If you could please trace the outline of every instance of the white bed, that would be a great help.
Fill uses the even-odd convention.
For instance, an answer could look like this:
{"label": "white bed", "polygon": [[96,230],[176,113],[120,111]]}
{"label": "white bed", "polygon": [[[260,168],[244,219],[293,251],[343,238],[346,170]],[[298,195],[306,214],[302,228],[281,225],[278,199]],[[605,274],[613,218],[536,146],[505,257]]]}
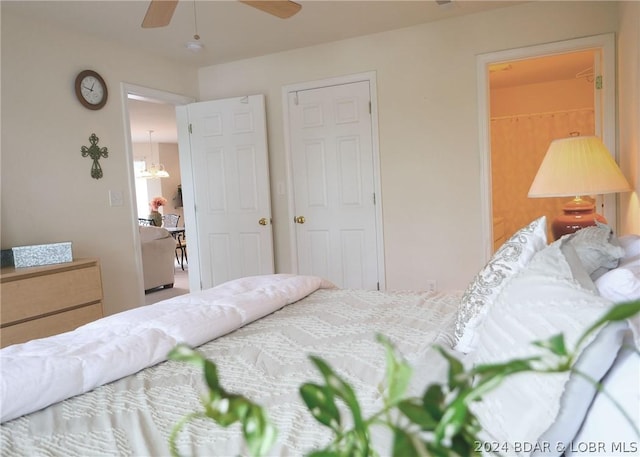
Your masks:
{"label": "white bed", "polygon": [[[430,345],[444,329],[449,328],[461,294],[393,293],[314,288],[322,284],[317,278],[277,275],[272,277],[243,279],[232,283],[236,289],[251,289],[252,298],[243,292],[236,292],[222,300],[216,296],[221,288],[176,298],[144,308],[147,328],[158,329],[169,323],[175,328],[163,330],[176,336],[164,344],[155,333],[150,335],[154,351],[141,351],[143,332],[130,345],[119,346],[117,354],[99,359],[107,373],[127,361],[126,352],[148,352],[150,364],[166,353],[179,341],[198,343],[206,332],[229,334],[200,346],[199,350],[216,362],[224,384],[229,390],[238,391],[266,407],[277,426],[281,438],[273,452],[279,455],[300,455],[325,441],[329,437],[318,428],[300,400],[297,390],[302,383],[318,377],[306,355],[321,354],[347,377],[362,397],[364,404],[373,407],[379,397],[378,386],[384,374],[384,351],[375,340],[375,333],[383,333],[391,339],[413,364],[428,365]],[[44,409],[5,423],[2,429],[3,455],[129,455],[167,455],[168,432],[183,415],[201,408],[199,398],[203,388],[202,372],[190,365],[170,360]],[[199,423],[200,428],[190,427],[181,442],[185,455],[243,455],[239,440],[230,440],[234,434],[213,424]],[[110,318],[108,339],[113,339],[113,327],[128,327],[117,333],[131,335],[133,323],[126,313]],[[246,326],[238,316],[250,314],[257,307],[267,312],[293,300],[291,304]],[[54,376],[56,383],[74,383],[61,377],[95,379],[95,375],[77,375],[66,369]],[[209,327],[196,337],[188,328],[206,313]],[[152,308],[172,309],[163,323],[152,321]],[[73,365],[67,361],[86,349],[75,348],[57,356],[60,364]],[[273,307],[265,308],[256,295],[281,296],[283,300],[273,300]],[[12,357],[23,358],[21,353],[37,350],[24,345],[14,346]],[[103,321],[83,328],[95,334],[103,331]],[[293,291],[309,295],[297,301],[284,294]],[[270,288],[267,294],[254,294],[261,289]],[[443,364],[438,359],[433,371]],[[17,360],[5,359],[2,363],[13,363]]]}
{"label": "white bed", "polygon": [[[355,388],[365,416],[381,407],[381,383],[385,372],[383,348],[374,340],[377,333],[387,336],[415,369],[409,394],[419,395],[429,383],[445,381],[447,364],[432,346],[436,343],[449,348],[469,365],[530,354],[530,337],[540,339],[561,330],[570,342],[612,303],[587,282],[585,271],[577,272],[574,254],[589,263],[577,239],[570,253],[560,242],[547,246],[544,217],[519,232],[507,242],[513,249],[500,250],[464,292],[385,292],[337,289],[323,279],[311,276],[275,275],[240,279],[206,291],[185,295],[96,321],[69,333],[10,347],[0,350],[2,417],[0,444],[3,456],[169,455],[168,438],[172,428],[185,414],[201,409],[199,398],[205,387],[200,370],[190,365],[164,359],[171,348],[183,341],[216,362],[224,388],[244,395],[265,407],[279,432],[278,440],[269,455],[301,456],[327,443],[331,436],[316,423],[298,396],[300,384],[320,378],[307,357],[311,354],[323,357]],[[588,442],[592,428],[602,433],[598,415],[587,411],[595,395],[594,408],[602,403],[594,391],[585,390],[567,373],[551,379],[517,378],[477,405],[477,415],[487,423],[484,437],[488,443],[535,443],[546,440],[556,445],[554,450],[537,454],[559,455],[557,442],[566,447],[579,438]],[[640,380],[624,371],[637,369],[637,358],[619,353],[623,338],[630,338],[628,323],[599,333],[578,360],[586,370],[596,358],[594,376],[601,380],[618,359],[625,363],[610,375],[634,419],[640,422]],[[177,440],[182,455],[207,456],[247,455],[237,426],[226,429],[201,419],[188,426]],[[619,435],[598,436],[608,446],[623,439],[628,446],[637,446],[638,438],[623,425],[610,427]],[[619,250],[616,264],[633,271],[639,236]],[[383,456],[388,450],[388,436],[381,432],[372,438]],[[531,455],[512,445],[504,455]],[[599,273],[603,291],[608,275],[618,269]],[[524,409],[528,412],[527,425],[510,426],[521,421]],[[515,326],[512,333],[504,325]]]}

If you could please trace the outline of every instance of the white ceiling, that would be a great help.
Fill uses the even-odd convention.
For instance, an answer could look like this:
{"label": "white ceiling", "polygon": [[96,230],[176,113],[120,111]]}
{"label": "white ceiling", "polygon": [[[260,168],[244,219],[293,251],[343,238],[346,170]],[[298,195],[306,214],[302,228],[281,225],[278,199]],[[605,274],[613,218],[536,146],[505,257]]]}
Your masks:
{"label": "white ceiling", "polygon": [[[135,143],[145,142],[162,143],[177,143],[178,139],[175,109],[173,105],[148,102],[130,99],[128,104],[129,110],[131,133],[132,141]],[[150,129],[153,131],[150,138],[149,133]]]}
{"label": "white ceiling", "polygon": [[[169,26],[155,29],[142,29],[140,25],[148,5],[148,0],[70,1],[22,1],[2,0],[0,4],[2,10],[60,24],[67,29],[97,36],[106,40],[195,67],[206,66],[385,31],[511,5],[523,2],[517,1],[456,0],[441,7],[435,0],[353,0],[300,0],[302,11],[288,19],[280,19],[234,0],[180,0]],[[148,142],[151,129],[153,142],[177,142],[174,106],[130,100],[130,113],[133,142]],[[548,70],[536,70],[539,78],[562,78],[562,71],[569,77],[585,67],[585,60],[574,62],[564,69],[555,60]],[[530,82],[534,72],[514,67],[510,70],[496,74],[497,78],[521,78],[520,82]],[[192,39],[194,32],[194,3],[196,12],[198,32],[205,49],[198,53],[187,50],[185,44]]]}
{"label": "white ceiling", "polygon": [[[66,28],[97,36],[186,64],[199,67],[236,60],[379,32],[510,5],[519,2],[513,1],[457,0],[440,7],[435,0],[389,0],[383,1],[349,0],[299,0],[302,10],[291,18],[281,19],[234,0],[180,0],[169,27],[142,29],[140,25],[149,4],[149,0],[71,1],[22,1],[1,0],[2,9],[61,24]],[[184,45],[194,37],[194,5],[195,3],[198,30],[204,49],[198,53],[188,51]]]}

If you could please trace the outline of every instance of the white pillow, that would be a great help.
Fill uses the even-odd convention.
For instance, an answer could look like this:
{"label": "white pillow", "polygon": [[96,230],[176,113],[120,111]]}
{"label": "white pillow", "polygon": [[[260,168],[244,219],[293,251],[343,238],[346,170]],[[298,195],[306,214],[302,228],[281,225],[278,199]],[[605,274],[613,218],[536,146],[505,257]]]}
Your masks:
{"label": "white pillow", "polygon": [[618,266],[619,259],[625,254],[624,247],[611,243],[612,233],[611,228],[605,224],[597,223],[597,225],[583,228],[570,235],[565,235],[569,242],[575,249],[587,272],[594,280],[603,273]]}
{"label": "white pillow", "polygon": [[[568,348],[573,348],[579,336],[611,306],[611,302],[582,286],[574,277],[570,266],[560,248],[565,240],[561,239],[536,254],[527,267],[512,279],[491,307],[480,329],[477,349],[471,356],[474,364],[503,362],[516,358],[547,354],[544,350],[530,343],[534,341],[545,340],[559,333],[563,333]],[[500,449],[502,454],[515,455],[519,444],[535,442],[555,421],[564,389],[570,377],[569,372],[550,374],[524,373],[508,377],[501,385],[484,396],[483,401],[473,404],[472,408],[481,423],[486,440],[511,446],[508,450]],[[585,343],[590,344],[595,334]]]}
{"label": "white pillow", "polygon": [[601,295],[615,302],[627,301],[629,300],[640,299],[640,256],[633,261],[625,261],[618,268],[610,270],[595,281],[598,290]]}
{"label": "white pillow", "polygon": [[560,249],[565,259],[569,265],[573,279],[577,281],[582,287],[595,293],[597,293],[597,288],[593,281],[585,269],[574,247],[569,243],[564,241],[560,243]]}
{"label": "white pillow", "polygon": [[455,326],[456,350],[465,353],[472,351],[476,345],[476,329],[480,324],[488,309],[500,292],[514,275],[527,265],[535,253],[544,248],[547,244],[546,231],[546,217],[542,216],[517,232],[497,250],[490,260],[476,276],[467,288],[462,298],[457,312]]}
{"label": "white pillow", "polygon": [[[596,280],[595,283],[601,295],[615,302],[620,302],[640,299],[640,252],[632,256],[625,256],[620,262],[620,266],[608,272]],[[629,320],[636,342],[636,346],[640,351],[640,315],[636,315]],[[634,250],[628,251],[633,254]]]}
{"label": "white pillow", "polygon": [[[561,399],[559,413],[551,427],[538,439],[538,445],[531,456],[560,456],[563,450],[570,448],[572,440],[582,424],[593,399],[597,391],[595,386],[583,377],[572,372],[566,385]],[[575,369],[579,372],[585,374],[595,381],[600,381],[605,375],[613,363],[621,347],[625,335],[629,333],[629,325],[627,321],[608,323],[583,351],[575,364]]]}
{"label": "white pillow", "polygon": [[[609,395],[624,409],[633,423],[640,424],[640,356],[625,346],[634,344],[628,338],[624,343],[625,347],[619,352],[612,367],[602,381],[603,389],[606,393],[597,393],[579,432],[566,451],[566,457],[594,457],[598,455],[618,456],[637,455],[640,448],[637,435],[633,428],[624,418],[613,402]],[[592,447],[587,446],[592,442]]]}
{"label": "white pillow", "polygon": [[634,234],[629,234],[618,237],[618,242],[623,248],[625,252],[623,259],[640,255],[640,235]]}

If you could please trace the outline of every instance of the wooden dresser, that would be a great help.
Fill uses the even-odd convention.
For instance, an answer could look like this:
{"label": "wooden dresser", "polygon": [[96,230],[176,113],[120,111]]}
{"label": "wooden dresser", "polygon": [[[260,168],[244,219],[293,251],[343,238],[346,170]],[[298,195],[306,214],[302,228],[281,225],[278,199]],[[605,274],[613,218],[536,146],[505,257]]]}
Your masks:
{"label": "wooden dresser", "polygon": [[0,269],[0,347],[23,342],[72,330],[84,324],[103,317],[102,300],[103,299],[100,267],[98,259],[80,259],[65,263],[37,267],[17,268],[9,267]]}

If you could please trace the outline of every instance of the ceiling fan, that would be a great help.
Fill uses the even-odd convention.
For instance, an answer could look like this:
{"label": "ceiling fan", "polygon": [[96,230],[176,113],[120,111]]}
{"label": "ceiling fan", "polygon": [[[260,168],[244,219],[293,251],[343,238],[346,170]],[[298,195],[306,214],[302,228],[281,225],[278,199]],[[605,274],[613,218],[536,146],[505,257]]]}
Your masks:
{"label": "ceiling fan", "polygon": [[[179,0],[151,0],[145,16],[142,23],[142,28],[150,28],[163,27],[169,24]],[[288,18],[294,15],[301,9],[301,5],[295,2],[288,0],[239,0],[240,2],[248,5],[280,18]]]}

